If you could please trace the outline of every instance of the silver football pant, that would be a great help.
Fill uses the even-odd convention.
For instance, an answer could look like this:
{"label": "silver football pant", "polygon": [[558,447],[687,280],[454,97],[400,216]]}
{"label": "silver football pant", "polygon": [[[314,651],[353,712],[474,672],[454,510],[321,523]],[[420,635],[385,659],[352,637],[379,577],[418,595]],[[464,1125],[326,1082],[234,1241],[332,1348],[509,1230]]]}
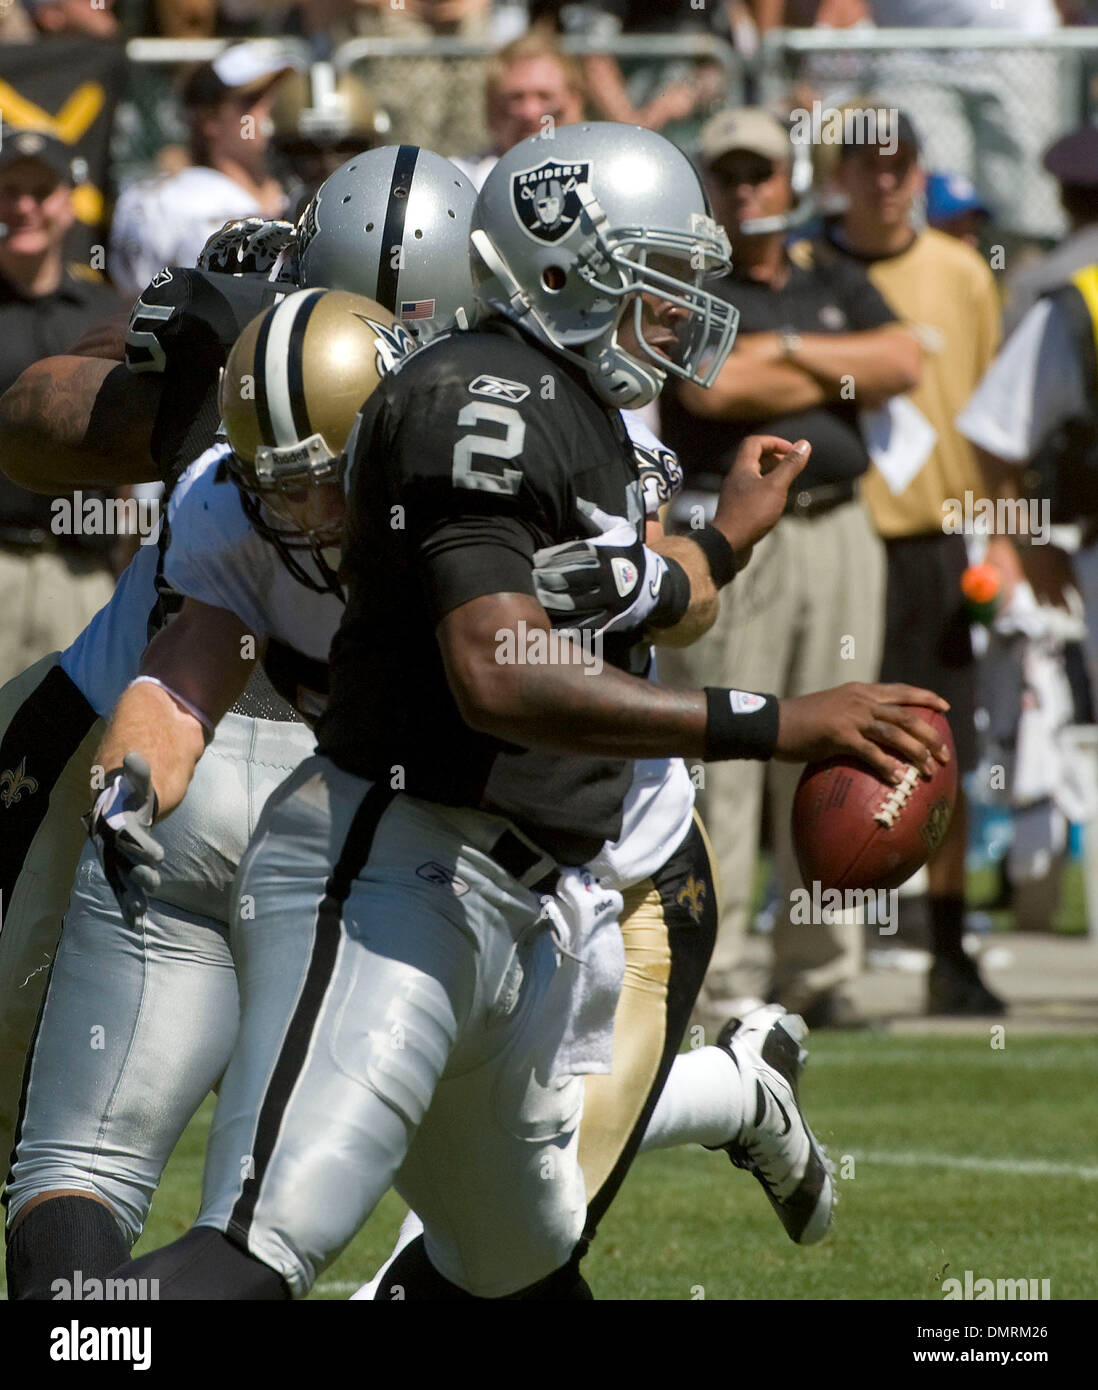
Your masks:
{"label": "silver football pant", "polygon": [[131,1242],[139,1235],[166,1161],[188,1122],[223,1072],[231,1053],[239,1020],[238,990],[227,934],[235,870],[268,795],[313,748],[313,733],[302,724],[259,721],[231,714],[222,719],[182,804],[153,831],[165,850],[160,887],[140,932],[126,926],[90,843],[81,857],[29,1065],[14,1167],[8,1189],[9,1221],[33,1195],[59,1188],[85,1190],[108,1202]]}
{"label": "silver football pant", "polygon": [[538,1061],[551,1054],[565,1012],[555,948],[532,888],[552,866],[534,852],[516,879],[492,857],[509,826],[497,817],[425,803],[351,776],[320,756],[307,761],[271,799],[241,868],[233,943],[244,1006],[237,1046],[223,1079],[208,1152],[200,1225],[218,1229],[276,1270],[299,1297],[350,1240],[390,1185],[423,1216],[432,1263],[451,1281],[481,1297],[500,1297],[535,1282],[566,1263],[583,1229],[586,1196],[576,1154],[583,1085],[580,1077],[549,1078]]}

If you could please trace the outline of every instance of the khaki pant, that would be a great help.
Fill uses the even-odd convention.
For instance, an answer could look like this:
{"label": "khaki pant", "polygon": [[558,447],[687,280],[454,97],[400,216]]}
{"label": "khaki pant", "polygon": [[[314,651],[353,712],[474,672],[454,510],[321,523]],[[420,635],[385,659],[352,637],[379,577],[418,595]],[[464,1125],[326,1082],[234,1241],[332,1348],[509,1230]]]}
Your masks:
{"label": "khaki pant", "polygon": [[[698,688],[712,684],[793,697],[850,681],[876,680],[883,641],[885,552],[860,499],[809,520],[786,516],[755,549],[749,564],[723,596],[720,616],[711,631],[689,650],[660,649],[660,676],[669,684]],[[790,892],[801,885],[790,833],[792,803],[802,764],[732,761],[706,765],[697,803],[712,842],[721,878],[723,906],[706,994],[714,999],[748,991],[737,975],[754,899],[755,870],[764,784],[769,787],[779,907],[774,933],[774,990],[786,1007],[803,1008],[816,996],[855,977],[861,970],[864,952],[861,926],[854,923],[794,925],[789,922]]]}
{"label": "khaki pant", "polygon": [[89,555],[48,551],[20,551],[0,546],[0,668],[0,685],[11,680],[51,651],[64,650],[78,636],[98,610],[110,600],[116,580],[100,557]]}

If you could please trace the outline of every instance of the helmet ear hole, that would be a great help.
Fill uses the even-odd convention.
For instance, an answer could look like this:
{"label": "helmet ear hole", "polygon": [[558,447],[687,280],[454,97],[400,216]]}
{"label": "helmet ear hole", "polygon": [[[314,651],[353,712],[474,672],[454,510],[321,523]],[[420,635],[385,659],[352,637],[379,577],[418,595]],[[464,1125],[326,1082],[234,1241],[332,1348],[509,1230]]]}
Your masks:
{"label": "helmet ear hole", "polygon": [[548,291],[552,293],[560,292],[564,287],[567,280],[567,273],[563,268],[557,265],[549,265],[542,272],[541,279],[543,287]]}

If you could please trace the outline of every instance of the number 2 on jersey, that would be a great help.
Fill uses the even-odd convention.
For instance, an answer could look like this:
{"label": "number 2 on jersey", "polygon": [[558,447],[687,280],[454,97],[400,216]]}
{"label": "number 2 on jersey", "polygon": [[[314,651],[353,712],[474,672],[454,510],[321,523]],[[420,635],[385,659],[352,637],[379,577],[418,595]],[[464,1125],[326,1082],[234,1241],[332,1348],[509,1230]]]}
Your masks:
{"label": "number 2 on jersey", "polygon": [[463,407],[457,417],[458,427],[468,427],[486,422],[505,426],[506,434],[503,438],[478,434],[465,435],[456,442],[454,449],[452,479],[456,487],[513,495],[517,493],[522,477],[522,469],[478,467],[474,461],[479,456],[505,461],[514,459],[522,453],[526,424],[519,412],[510,406],[494,402],[473,401]]}

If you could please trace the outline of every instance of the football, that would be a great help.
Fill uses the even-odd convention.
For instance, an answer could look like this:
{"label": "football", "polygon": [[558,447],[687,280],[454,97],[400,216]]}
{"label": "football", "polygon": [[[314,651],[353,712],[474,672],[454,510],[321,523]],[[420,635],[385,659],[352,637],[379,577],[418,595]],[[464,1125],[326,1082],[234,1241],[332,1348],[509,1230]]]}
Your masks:
{"label": "football", "polygon": [[805,883],[819,882],[822,889],[878,890],[896,888],[917,871],[941,844],[949,825],[957,791],[957,769],[953,740],[945,717],[935,711],[920,709],[923,718],[941,734],[950,752],[950,762],[938,764],[929,780],[909,766],[902,782],[892,786],[857,758],[842,756],[807,765],[799,782],[793,803],[792,832],[800,870]]}

